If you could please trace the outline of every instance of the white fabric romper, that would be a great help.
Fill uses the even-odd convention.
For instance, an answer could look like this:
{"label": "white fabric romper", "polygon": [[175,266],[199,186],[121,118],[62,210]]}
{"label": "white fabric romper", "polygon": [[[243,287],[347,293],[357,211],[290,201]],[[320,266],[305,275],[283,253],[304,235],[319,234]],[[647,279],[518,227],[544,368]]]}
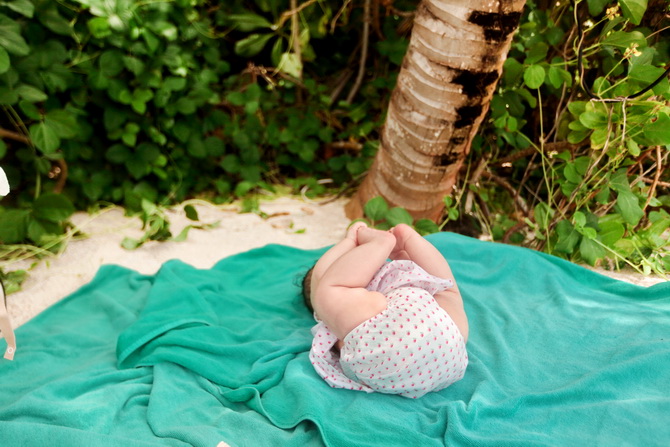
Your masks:
{"label": "white fabric romper", "polygon": [[310,353],[310,359],[317,373],[332,387],[371,392],[398,394],[412,398],[420,397],[429,392],[445,388],[463,377],[468,361],[464,339],[450,316],[435,301],[433,294],[453,286],[453,282],[430,275],[412,261],[406,260],[389,261],[377,272],[367,287],[371,291],[377,291],[385,295],[388,301],[386,309],[358,326],[345,336],[340,353],[332,349],[338,340],[323,322],[317,319],[317,324],[312,330],[314,338]]}

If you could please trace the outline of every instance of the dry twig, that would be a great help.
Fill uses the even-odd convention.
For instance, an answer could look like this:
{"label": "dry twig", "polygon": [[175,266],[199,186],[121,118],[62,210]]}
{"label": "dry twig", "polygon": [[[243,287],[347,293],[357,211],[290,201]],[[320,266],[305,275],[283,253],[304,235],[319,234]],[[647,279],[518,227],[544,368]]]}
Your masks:
{"label": "dry twig", "polygon": [[351,103],[361,86],[365,72],[369,41],[370,17],[370,6],[371,0],[365,0],[364,7],[363,34],[358,73],[354,84],[347,97],[346,102]]}

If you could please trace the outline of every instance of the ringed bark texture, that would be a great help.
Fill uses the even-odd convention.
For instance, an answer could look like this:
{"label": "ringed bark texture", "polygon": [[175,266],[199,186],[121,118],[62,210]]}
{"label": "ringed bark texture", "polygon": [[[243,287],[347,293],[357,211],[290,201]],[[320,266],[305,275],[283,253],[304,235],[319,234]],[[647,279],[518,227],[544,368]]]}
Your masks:
{"label": "ringed bark texture", "polygon": [[513,35],[518,25],[525,0],[480,1],[448,0],[423,0],[418,6],[409,46],[391,98],[378,152],[372,167],[355,196],[345,208],[350,218],[362,217],[362,207],[371,198],[381,194],[392,206],[400,206],[406,209],[416,218],[426,217],[434,220],[439,218],[443,209],[443,197],[451,193],[461,167],[469,151],[471,142],[488,110],[489,103],[502,70]]}

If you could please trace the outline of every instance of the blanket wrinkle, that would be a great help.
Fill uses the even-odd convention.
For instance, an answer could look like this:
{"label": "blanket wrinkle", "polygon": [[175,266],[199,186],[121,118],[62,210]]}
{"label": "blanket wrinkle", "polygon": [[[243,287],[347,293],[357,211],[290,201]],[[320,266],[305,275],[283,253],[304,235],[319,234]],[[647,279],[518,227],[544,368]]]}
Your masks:
{"label": "blanket wrinkle", "polygon": [[209,269],[197,269],[177,260],[169,261],[154,275],[144,275],[118,266],[104,265],[92,281],[18,329],[22,345],[13,362],[0,361],[0,445],[114,446],[215,446],[222,442],[231,447],[255,446],[515,446],[594,445],[664,446],[670,438],[670,397],[665,390],[670,378],[670,282],[644,288],[608,278],[558,258],[522,248],[480,241],[454,234],[442,233],[427,237],[448,258],[462,294],[471,329],[468,350],[470,362],[464,378],[447,389],[412,401],[399,396],[332,389],[317,375],[308,359],[313,318],[301,301],[299,282],[294,281],[327,249],[309,250],[270,245],[223,259]]}

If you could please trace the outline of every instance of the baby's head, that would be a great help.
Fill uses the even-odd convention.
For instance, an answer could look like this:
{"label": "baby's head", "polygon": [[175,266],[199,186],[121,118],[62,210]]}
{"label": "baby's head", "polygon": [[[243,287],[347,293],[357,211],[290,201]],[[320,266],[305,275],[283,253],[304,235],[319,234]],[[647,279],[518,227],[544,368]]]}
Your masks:
{"label": "baby's head", "polygon": [[312,274],[314,267],[312,266],[306,273],[302,281],[302,288],[303,298],[306,306],[311,312],[315,312],[314,311],[311,301],[311,284]]}

